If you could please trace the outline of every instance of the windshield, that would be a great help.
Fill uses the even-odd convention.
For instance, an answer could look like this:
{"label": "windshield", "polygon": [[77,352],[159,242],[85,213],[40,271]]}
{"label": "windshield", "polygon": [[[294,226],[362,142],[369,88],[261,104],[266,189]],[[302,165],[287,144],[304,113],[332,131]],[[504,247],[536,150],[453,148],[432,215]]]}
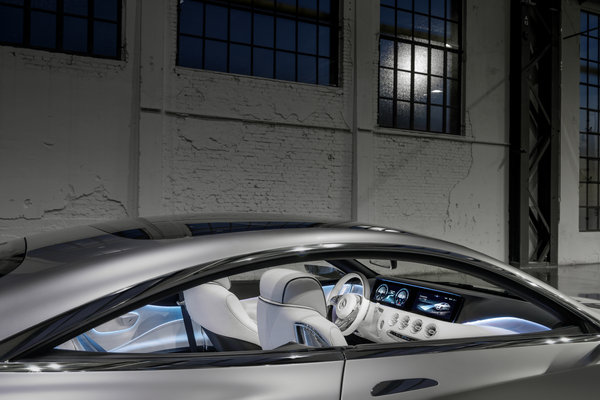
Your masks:
{"label": "windshield", "polygon": [[26,251],[26,242],[24,238],[17,239],[0,243],[0,278],[17,268],[24,260]]}

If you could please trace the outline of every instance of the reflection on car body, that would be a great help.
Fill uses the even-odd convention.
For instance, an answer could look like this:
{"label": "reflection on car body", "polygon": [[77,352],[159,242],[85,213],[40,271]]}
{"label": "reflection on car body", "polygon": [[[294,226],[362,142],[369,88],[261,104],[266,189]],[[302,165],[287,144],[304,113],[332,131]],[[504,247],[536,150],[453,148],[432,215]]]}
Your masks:
{"label": "reflection on car body", "polygon": [[[216,215],[128,219],[40,235],[0,244],[0,389],[4,399],[38,398],[40,393],[57,398],[135,398],[161,397],[192,398],[201,390],[205,398],[286,398],[361,399],[380,396],[391,398],[480,398],[528,383],[528,394],[536,398],[553,395],[568,386],[574,370],[584,376],[598,371],[597,349],[600,344],[600,324],[596,312],[522,272],[469,249],[395,229],[356,224],[256,215]],[[578,393],[592,393],[594,382],[578,383]],[[540,371],[553,370],[554,380],[549,382]],[[59,372],[87,371],[85,375]]]}

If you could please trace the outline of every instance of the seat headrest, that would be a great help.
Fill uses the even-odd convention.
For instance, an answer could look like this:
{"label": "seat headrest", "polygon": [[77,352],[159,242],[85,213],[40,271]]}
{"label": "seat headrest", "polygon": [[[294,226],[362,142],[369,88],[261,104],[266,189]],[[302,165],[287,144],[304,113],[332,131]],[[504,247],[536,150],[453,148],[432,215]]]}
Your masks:
{"label": "seat headrest", "polygon": [[285,269],[276,268],[265,272],[262,276],[260,282],[260,294],[262,298],[276,303],[308,307],[315,310],[324,317],[326,317],[326,307],[324,295],[321,285],[316,278],[307,273]]}
{"label": "seat headrest", "polygon": [[231,287],[231,282],[229,278],[228,277],[224,277],[210,282],[210,283],[214,283],[224,287],[225,289],[229,290]]}

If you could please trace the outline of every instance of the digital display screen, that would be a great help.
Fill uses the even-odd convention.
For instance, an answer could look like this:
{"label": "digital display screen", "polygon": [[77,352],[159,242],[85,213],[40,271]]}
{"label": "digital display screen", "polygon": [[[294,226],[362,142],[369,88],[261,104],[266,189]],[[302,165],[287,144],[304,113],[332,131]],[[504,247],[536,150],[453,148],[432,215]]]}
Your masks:
{"label": "digital display screen", "polygon": [[434,289],[425,288],[411,284],[378,279],[375,285],[375,289],[371,296],[371,300],[376,302],[437,319],[448,321],[453,321],[459,311],[461,300],[461,296]]}
{"label": "digital display screen", "polygon": [[420,290],[417,294],[413,304],[412,311],[428,316],[449,321],[451,320],[457,306],[458,298],[449,294],[443,293]]}

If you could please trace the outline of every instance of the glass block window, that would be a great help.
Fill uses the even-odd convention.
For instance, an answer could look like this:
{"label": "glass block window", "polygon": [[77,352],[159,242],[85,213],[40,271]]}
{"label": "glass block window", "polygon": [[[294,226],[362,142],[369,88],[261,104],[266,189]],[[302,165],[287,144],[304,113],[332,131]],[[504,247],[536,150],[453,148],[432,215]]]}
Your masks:
{"label": "glass block window", "polygon": [[121,0],[0,0],[0,44],[43,49],[90,56],[120,59],[121,48]]}
{"label": "glass block window", "polygon": [[581,17],[580,54],[580,141],[579,207],[579,225],[580,231],[600,231],[599,219],[600,210],[599,195],[600,175],[599,171],[600,161],[599,141],[600,133],[598,120],[600,111],[599,98],[599,52],[598,15],[582,11]]}
{"label": "glass block window", "polygon": [[413,130],[454,134],[460,134],[461,86],[461,55],[462,51],[461,30],[461,17],[462,13],[460,0],[380,0],[379,91],[378,122],[380,126]]}
{"label": "glass block window", "polygon": [[186,67],[219,71],[323,85],[337,85],[338,43],[338,0],[181,0],[179,6],[178,49],[177,64]]}

